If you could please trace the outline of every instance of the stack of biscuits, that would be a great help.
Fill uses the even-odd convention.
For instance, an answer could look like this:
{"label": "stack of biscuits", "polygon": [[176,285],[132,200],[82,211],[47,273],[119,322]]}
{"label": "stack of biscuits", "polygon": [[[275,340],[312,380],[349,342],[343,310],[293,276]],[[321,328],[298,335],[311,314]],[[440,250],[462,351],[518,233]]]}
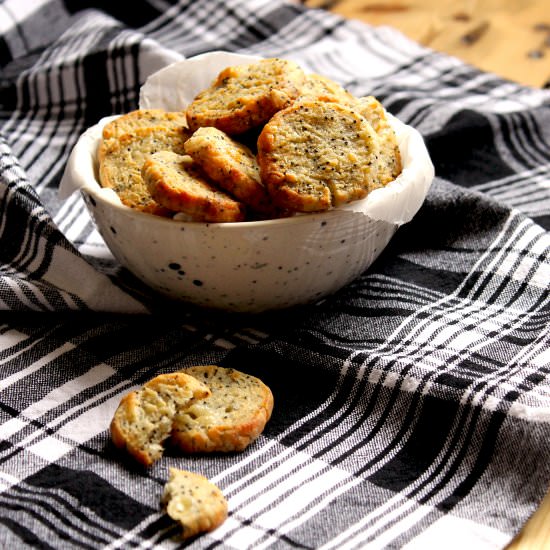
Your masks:
{"label": "stack of biscuits", "polygon": [[233,222],[283,217],[298,212],[321,212],[365,197],[373,190],[384,186],[400,174],[402,167],[397,139],[380,102],[373,97],[356,98],[337,83],[320,75],[305,73],[297,63],[272,57],[248,64],[228,67],[220,72],[210,87],[200,92],[183,112],[168,112],[157,109],[141,109],[121,116],[105,126],[99,148],[99,175],[102,186],[114,189],[125,206],[153,214],[200,222]]}

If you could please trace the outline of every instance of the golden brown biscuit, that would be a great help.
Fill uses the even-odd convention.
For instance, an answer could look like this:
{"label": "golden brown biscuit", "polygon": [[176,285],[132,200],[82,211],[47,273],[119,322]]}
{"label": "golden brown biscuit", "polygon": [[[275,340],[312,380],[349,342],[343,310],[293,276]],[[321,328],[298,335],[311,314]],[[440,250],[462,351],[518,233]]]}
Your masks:
{"label": "golden brown biscuit", "polygon": [[102,138],[105,140],[117,138],[125,134],[132,134],[139,128],[143,128],[152,127],[181,130],[182,132],[187,131],[186,117],[184,112],[171,112],[160,109],[139,109],[124,114],[106,124],[102,132]]}
{"label": "golden brown biscuit", "polygon": [[192,130],[205,126],[213,126],[231,135],[243,133],[266,122],[273,114],[289,105],[299,94],[306,75],[295,62],[274,58],[260,60],[256,63],[228,67],[221,72],[209,88],[199,93],[187,108],[186,113],[189,126]]}
{"label": "golden brown biscuit", "polygon": [[348,106],[326,101],[297,102],[290,107],[277,113],[264,127],[258,139],[258,159],[262,179],[274,203],[281,207],[300,212],[322,211],[366,196],[370,191],[378,186],[378,165],[379,145],[378,138],[371,125],[358,113]]}
{"label": "golden brown biscuit", "polygon": [[385,109],[379,101],[373,96],[366,96],[358,100],[358,110],[363,117],[372,125],[379,137],[380,145],[380,168],[379,177],[381,185],[385,185],[396,178],[402,171],[401,155],[396,135],[387,118]]}
{"label": "golden brown biscuit", "polygon": [[179,372],[159,375],[148,382],[140,389],[132,392],[123,397],[115,413],[110,426],[112,440],[118,448],[123,448],[141,464],[147,466],[151,465],[162,456],[164,449],[163,444],[171,436],[173,421],[178,409],[183,408],[196,400],[203,399],[211,394],[209,388],[200,382],[196,378],[186,374]]}
{"label": "golden brown biscuit", "polygon": [[115,138],[100,141],[98,153],[99,163],[99,178],[102,186],[112,188],[119,196],[123,204],[131,208],[160,215],[170,215],[170,211],[156,202],[151,196],[144,183],[141,174],[141,168],[148,156],[155,152],[165,150],[184,153],[184,144],[187,138],[187,131],[181,128],[166,129],[165,127],[145,127],[135,129],[132,134],[127,133]]}
{"label": "golden brown biscuit", "polygon": [[273,407],[273,396],[271,390],[258,378],[233,369],[210,365],[189,367],[182,372],[195,377],[210,389],[212,395],[198,403],[194,403],[179,412],[174,421],[174,428],[172,438],[173,443],[187,452],[221,452],[242,451],[260,435],[271,415]]}
{"label": "golden brown biscuit", "polygon": [[212,181],[257,212],[265,214],[274,214],[274,208],[266,189],[261,181],[259,167],[255,156],[248,147],[236,141],[220,130],[213,127],[202,127],[195,131],[185,144],[185,151]]}
{"label": "golden brown biscuit", "polygon": [[152,155],[144,162],[141,173],[147,189],[156,202],[173,211],[185,213],[197,221],[214,222],[236,222],[245,220],[245,206],[228,195],[210,183],[199,171],[189,155],[180,155],[167,151],[162,151]]}
{"label": "golden brown biscuit", "polygon": [[301,91],[298,101],[309,101],[313,100],[330,101],[345,104],[353,104],[357,101],[355,97],[339,84],[325,76],[313,73],[306,76],[306,79]]}
{"label": "golden brown biscuit", "polygon": [[182,538],[187,539],[204,532],[212,531],[224,522],[228,514],[228,507],[226,499],[220,489],[205,477],[196,473],[174,468],[169,468],[169,479],[165,485],[162,501],[168,515],[174,520],[179,522],[183,529]]}

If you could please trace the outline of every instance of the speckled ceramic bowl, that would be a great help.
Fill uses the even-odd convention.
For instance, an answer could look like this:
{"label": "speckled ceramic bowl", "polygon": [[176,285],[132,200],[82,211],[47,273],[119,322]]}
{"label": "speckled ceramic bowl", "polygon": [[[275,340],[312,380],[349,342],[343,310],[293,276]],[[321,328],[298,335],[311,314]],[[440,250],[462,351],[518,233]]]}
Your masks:
{"label": "speckled ceramic bowl", "polygon": [[123,206],[113,190],[101,188],[98,182],[96,153],[105,119],[84,133],[73,149],[61,185],[61,195],[65,196],[77,189],[81,191],[90,213],[106,243],[119,262],[153,289],[165,296],[207,307],[238,312],[256,312],[287,307],[319,300],[341,288],[367,269],[385,247],[400,224],[409,220],[420,207],[433,177],[433,168],[421,137],[415,130],[391,118],[400,142],[404,166],[403,174],[386,188],[372,193],[368,198],[344,208],[321,213],[267,221],[216,224],[176,221],[138,212]]}

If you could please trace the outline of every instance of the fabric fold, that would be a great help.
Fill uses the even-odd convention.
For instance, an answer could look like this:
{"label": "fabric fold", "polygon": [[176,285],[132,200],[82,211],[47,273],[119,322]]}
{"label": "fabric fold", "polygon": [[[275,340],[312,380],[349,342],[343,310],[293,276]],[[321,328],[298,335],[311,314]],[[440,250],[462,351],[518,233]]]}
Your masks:
{"label": "fabric fold", "polygon": [[[518,85],[413,43],[391,27],[377,28],[285,0],[158,2],[139,0],[129,8],[118,4],[44,0],[32,6],[11,1],[0,5],[0,373],[0,547],[179,547],[177,526],[161,511],[160,497],[169,466],[198,471],[220,486],[230,505],[230,516],[220,528],[191,542],[191,548],[447,548],[453,542],[482,549],[504,548],[537,508],[550,484],[550,234],[550,92]],[[213,50],[291,58],[310,70],[334,79],[356,95],[376,95],[391,114],[419,131],[428,147],[437,175],[423,205],[411,221],[403,225],[372,267],[333,296],[301,308],[248,316],[221,314],[159,300],[118,265],[95,228],[79,194],[59,199],[58,189],[71,148],[82,133],[102,118],[135,109],[146,76],[175,61]],[[273,391],[276,407],[263,435],[243,453],[220,456],[185,456],[172,451],[148,471],[136,470],[110,444],[108,423],[121,397],[155,375],[199,364],[220,364],[260,377]]]}

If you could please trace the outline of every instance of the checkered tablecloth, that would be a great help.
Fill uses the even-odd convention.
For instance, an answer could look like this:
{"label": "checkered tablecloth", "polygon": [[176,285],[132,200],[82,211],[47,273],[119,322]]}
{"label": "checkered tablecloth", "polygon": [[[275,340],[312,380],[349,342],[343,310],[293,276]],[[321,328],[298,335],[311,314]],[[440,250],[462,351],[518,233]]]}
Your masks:
{"label": "checkered tablecloth", "polygon": [[[323,548],[503,548],[537,508],[550,483],[550,92],[516,85],[414,44],[392,28],[376,28],[281,0],[112,1],[4,0],[0,5],[0,544],[1,548],[177,548],[179,530],[158,504],[169,466],[202,472],[220,487],[229,501],[229,518],[220,528],[189,543],[191,548]],[[149,74],[175,60],[215,49],[293,59],[339,82],[357,95],[375,94],[392,114],[421,131],[432,157],[437,175],[421,211],[401,229],[373,266],[334,296],[303,308],[251,316],[206,313],[181,304],[166,304],[145,290],[111,257],[77,193],[64,202],[56,194],[67,158],[78,136],[102,117],[135,109],[141,84]],[[149,470],[141,470],[122,458],[111,445],[107,426],[121,396],[157,374],[196,364],[215,364],[253,373],[271,386],[275,397],[275,412],[263,435],[242,454],[184,457],[170,451]]]}

